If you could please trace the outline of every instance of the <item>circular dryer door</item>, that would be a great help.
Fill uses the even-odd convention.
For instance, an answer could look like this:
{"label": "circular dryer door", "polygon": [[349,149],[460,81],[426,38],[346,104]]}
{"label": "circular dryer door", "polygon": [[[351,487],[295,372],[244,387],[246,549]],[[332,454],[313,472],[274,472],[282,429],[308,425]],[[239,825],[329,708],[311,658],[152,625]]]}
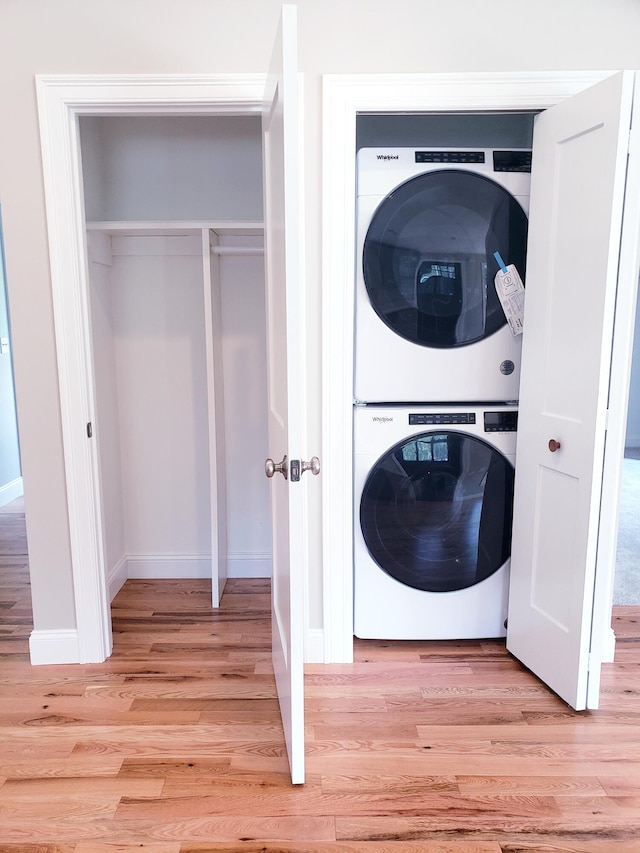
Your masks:
{"label": "circular dryer door", "polygon": [[440,592],[460,590],[481,582],[499,569],[510,556],[514,477],[514,468],[503,455],[484,441],[463,433],[445,430],[426,432],[412,437],[393,447],[376,462],[365,484],[360,505],[360,523],[365,542],[371,556],[384,571],[403,584],[423,591]]}
{"label": "circular dryer door", "polygon": [[476,342],[496,332],[506,321],[494,288],[494,278],[499,266],[493,254],[498,251],[507,264],[514,263],[523,281],[525,276],[527,241],[527,217],[519,203],[500,185],[478,174],[457,170],[440,170],[419,175],[398,187],[380,205],[374,215],[365,239],[363,254],[364,281],[373,308],[386,325],[407,340],[425,346],[443,348],[459,347]]}

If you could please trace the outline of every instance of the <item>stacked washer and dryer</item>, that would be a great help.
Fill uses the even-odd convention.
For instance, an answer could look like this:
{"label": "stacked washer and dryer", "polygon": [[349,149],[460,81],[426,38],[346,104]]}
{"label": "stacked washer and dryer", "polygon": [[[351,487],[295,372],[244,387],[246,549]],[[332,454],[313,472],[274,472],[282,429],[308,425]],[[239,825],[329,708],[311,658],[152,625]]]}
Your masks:
{"label": "stacked washer and dryer", "polygon": [[531,150],[449,149],[418,148],[363,148],[358,152],[357,233],[354,406],[354,634],[363,639],[452,639],[498,637],[506,633],[521,337],[512,335],[493,283],[501,259],[525,277]]}

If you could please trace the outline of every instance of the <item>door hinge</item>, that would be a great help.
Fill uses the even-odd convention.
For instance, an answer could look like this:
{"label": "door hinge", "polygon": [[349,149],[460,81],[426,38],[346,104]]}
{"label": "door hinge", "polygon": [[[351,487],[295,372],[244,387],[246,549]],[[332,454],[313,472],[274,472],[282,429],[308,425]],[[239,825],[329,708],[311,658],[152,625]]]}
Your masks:
{"label": "door hinge", "polygon": [[92,423],[88,422],[86,427],[87,435],[88,438],[92,438],[93,431],[92,430]]}

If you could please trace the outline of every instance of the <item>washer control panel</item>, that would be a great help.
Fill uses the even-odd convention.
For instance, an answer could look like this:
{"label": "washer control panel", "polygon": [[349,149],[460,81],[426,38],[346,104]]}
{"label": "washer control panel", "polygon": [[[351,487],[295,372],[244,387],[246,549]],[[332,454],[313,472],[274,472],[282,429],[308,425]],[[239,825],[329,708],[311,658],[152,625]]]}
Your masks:
{"label": "washer control panel", "polygon": [[455,425],[476,424],[476,413],[435,413],[410,413],[408,417],[409,419],[409,425]]}
{"label": "washer control panel", "polygon": [[484,412],[484,432],[513,432],[517,431],[517,427],[518,411],[494,411],[492,412]]}
{"label": "washer control panel", "polygon": [[483,151],[415,151],[415,163],[451,163],[455,164],[466,163],[485,163],[485,155]]}

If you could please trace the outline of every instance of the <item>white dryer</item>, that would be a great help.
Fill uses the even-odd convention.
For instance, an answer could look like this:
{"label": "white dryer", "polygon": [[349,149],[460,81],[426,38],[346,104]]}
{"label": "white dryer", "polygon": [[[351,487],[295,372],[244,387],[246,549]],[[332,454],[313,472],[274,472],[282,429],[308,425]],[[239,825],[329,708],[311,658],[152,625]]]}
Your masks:
{"label": "white dryer", "polygon": [[516,401],[519,396],[521,337],[513,338],[495,291],[494,278],[498,268],[497,251],[506,265],[513,263],[525,280],[531,159],[531,150],[364,148],[357,153],[357,246],[354,398],[362,402],[403,402]]}
{"label": "white dryer", "polygon": [[517,414],[515,406],[403,406],[369,405],[354,408],[354,634],[361,638],[394,639],[453,639],[499,637],[506,635]]}

